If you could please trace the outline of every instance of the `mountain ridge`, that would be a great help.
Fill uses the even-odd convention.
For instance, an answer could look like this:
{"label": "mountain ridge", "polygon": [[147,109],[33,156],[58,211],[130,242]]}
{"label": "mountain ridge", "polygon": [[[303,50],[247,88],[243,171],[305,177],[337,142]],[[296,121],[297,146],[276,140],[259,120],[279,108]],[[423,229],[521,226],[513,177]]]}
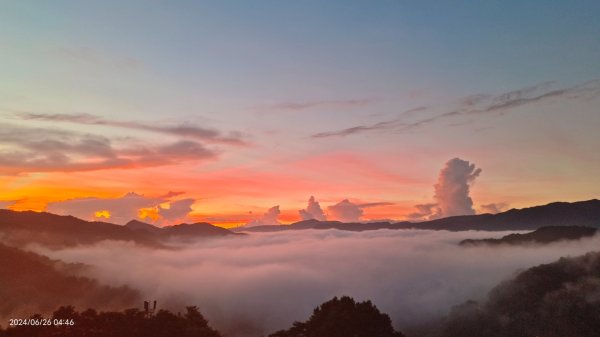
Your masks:
{"label": "mountain ridge", "polygon": [[46,212],[0,210],[0,237],[2,241],[13,246],[23,246],[30,243],[36,243],[56,248],[84,244],[92,244],[104,240],[131,241],[137,244],[159,248],[166,248],[166,241],[173,238],[183,238],[190,239],[219,236],[232,235],[236,234],[226,229],[206,223],[182,224],[160,228],[137,220],[132,220],[126,225],[119,225],[106,222],[88,221],[71,216],[58,215]]}
{"label": "mountain ridge", "polygon": [[579,226],[548,226],[539,228],[535,231],[522,234],[516,233],[511,234],[498,238],[474,239],[467,239],[463,240],[458,244],[462,246],[501,245],[543,244],[546,244],[561,241],[569,241],[578,240],[594,236],[598,232],[598,228]]}
{"label": "mountain ridge", "polygon": [[483,214],[455,216],[419,222],[402,221],[398,222],[344,223],[336,221],[303,220],[289,225],[274,225],[235,228],[234,231],[261,232],[269,232],[287,230],[316,229],[338,229],[352,231],[358,231],[384,229],[413,229],[458,231],[471,230],[501,231],[506,230],[535,230],[542,227],[551,226],[580,226],[600,228],[600,200],[596,199],[573,202],[553,202],[548,204],[517,209],[511,209],[507,211],[495,214]]}

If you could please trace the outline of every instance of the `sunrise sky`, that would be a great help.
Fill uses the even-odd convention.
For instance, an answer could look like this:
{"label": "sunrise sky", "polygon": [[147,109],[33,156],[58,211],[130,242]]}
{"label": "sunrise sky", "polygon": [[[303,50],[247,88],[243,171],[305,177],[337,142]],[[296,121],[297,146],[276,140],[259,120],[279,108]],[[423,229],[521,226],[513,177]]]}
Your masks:
{"label": "sunrise sky", "polygon": [[181,220],[206,221],[229,227],[261,218],[268,209],[279,204],[279,223],[301,220],[298,210],[306,208],[309,197],[313,195],[330,219],[336,219],[334,205],[345,199],[363,212],[360,220],[407,219],[419,206],[434,202],[434,185],[447,161],[457,156],[483,170],[472,181],[470,193],[475,211],[529,206],[554,201],[577,201],[600,196],[600,1],[392,1],[0,1],[0,208],[43,210],[122,223],[137,215],[161,225]]}

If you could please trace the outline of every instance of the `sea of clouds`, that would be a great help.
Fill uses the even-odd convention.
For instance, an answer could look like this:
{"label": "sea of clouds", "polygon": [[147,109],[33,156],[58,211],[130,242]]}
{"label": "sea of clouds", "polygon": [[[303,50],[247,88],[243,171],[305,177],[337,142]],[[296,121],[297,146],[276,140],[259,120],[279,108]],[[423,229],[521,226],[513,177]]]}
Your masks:
{"label": "sea of clouds", "polygon": [[108,285],[128,285],[138,290],[149,300],[158,299],[158,307],[179,311],[186,305],[197,305],[213,326],[232,337],[261,336],[289,326],[295,321],[305,321],[316,306],[336,296],[349,295],[358,300],[371,300],[382,311],[389,314],[395,326],[401,330],[443,317],[452,306],[470,299],[482,299],[491,288],[517,271],[539,264],[552,262],[562,256],[575,256],[599,248],[600,236],[579,241],[541,246],[509,247],[459,247],[460,239],[498,237],[508,234],[504,232],[459,232],[412,230],[382,230],[359,232],[332,230],[303,230],[272,233],[253,233],[249,235],[200,240],[192,244],[177,244],[175,249],[154,249],[123,242],[106,241],[92,246],[81,246],[58,250],[52,250],[37,246],[29,248],[39,253],[68,262],[81,262],[92,266],[89,275]]}

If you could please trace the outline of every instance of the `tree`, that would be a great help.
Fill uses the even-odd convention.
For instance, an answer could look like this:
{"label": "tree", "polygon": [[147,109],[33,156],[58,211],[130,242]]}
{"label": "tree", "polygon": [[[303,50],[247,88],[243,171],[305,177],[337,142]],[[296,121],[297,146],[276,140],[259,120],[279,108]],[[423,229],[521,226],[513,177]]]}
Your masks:
{"label": "tree", "polygon": [[315,309],[308,321],[304,322],[295,322],[291,329],[279,331],[269,336],[271,337],[403,337],[403,334],[394,330],[392,326],[389,316],[380,312],[370,301],[361,302],[357,302],[351,297],[346,296],[339,298],[335,297],[331,300],[324,303]]}

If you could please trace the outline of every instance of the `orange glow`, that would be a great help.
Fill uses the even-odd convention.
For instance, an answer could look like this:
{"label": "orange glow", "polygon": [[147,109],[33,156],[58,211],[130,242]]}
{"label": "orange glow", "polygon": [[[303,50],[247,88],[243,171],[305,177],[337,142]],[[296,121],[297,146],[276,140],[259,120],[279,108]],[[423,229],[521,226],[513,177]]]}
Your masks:
{"label": "orange glow", "polygon": [[106,210],[102,210],[100,211],[96,211],[94,214],[95,217],[98,218],[104,218],[109,219],[111,216],[110,212]]}
{"label": "orange glow", "polygon": [[[314,195],[327,214],[327,207],[347,198],[356,203],[390,202],[394,204],[363,208],[365,220],[380,219],[404,220],[407,214],[414,212],[414,204],[431,202],[433,190],[432,186],[439,169],[436,165],[428,171],[414,163],[404,163],[400,156],[392,157],[380,153],[358,154],[339,151],[308,155],[297,158],[272,158],[273,165],[251,162],[229,166],[211,165],[200,166],[188,164],[133,169],[112,169],[82,172],[33,173],[16,176],[0,176],[0,200],[16,201],[9,209],[44,211],[48,203],[80,198],[118,198],[129,192],[157,198],[171,191],[185,191],[185,198],[196,199],[191,215],[192,221],[209,223],[228,228],[242,225],[261,216],[270,207],[280,204],[281,214],[279,221],[285,224],[301,220],[297,210],[305,208],[309,196]],[[481,184],[474,185],[472,196],[479,204],[505,200],[512,207],[526,206],[546,202],[535,195],[515,195],[513,191],[496,184]],[[140,219],[160,220],[159,209],[152,207],[138,210]],[[582,196],[563,193],[565,200],[578,200],[586,197],[582,191]],[[169,203],[161,203],[160,207],[169,209]]]}
{"label": "orange glow", "polygon": [[154,221],[158,220],[160,216],[157,208],[151,207],[153,208],[143,208],[138,210],[138,217],[141,219],[148,219],[148,218]]}

